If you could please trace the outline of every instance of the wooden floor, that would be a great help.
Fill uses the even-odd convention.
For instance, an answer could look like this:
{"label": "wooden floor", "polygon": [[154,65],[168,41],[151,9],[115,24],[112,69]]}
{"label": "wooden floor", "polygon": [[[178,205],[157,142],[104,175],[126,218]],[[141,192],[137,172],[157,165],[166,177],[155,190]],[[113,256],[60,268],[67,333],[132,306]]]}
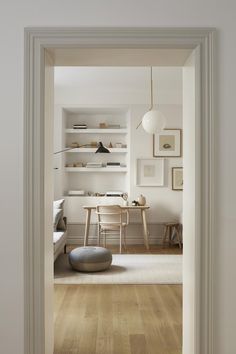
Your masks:
{"label": "wooden floor", "polygon": [[[55,337],[54,354],[181,354],[182,350],[182,285],[55,285],[55,309],[54,313]],[[127,253],[178,254],[183,253],[177,247],[163,248],[154,245],[147,253],[143,246],[128,246]],[[111,247],[112,252],[117,253],[118,247]],[[71,246],[68,251],[75,247]]]}
{"label": "wooden floor", "polygon": [[182,337],[182,287],[178,285],[171,286],[166,285],[63,285],[55,285],[55,354],[161,354],[180,354]]}

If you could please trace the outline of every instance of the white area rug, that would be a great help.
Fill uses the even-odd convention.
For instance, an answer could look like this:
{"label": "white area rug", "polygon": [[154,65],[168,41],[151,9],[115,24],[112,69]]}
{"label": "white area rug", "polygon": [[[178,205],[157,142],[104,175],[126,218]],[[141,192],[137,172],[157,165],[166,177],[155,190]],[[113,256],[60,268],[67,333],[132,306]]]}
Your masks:
{"label": "white area rug", "polygon": [[113,255],[112,265],[110,269],[100,272],[89,273],[75,272],[70,266],[68,260],[68,255],[61,254],[57,259],[54,266],[54,283],[57,284],[182,284],[182,255],[151,255],[123,254],[121,255],[117,254]]}

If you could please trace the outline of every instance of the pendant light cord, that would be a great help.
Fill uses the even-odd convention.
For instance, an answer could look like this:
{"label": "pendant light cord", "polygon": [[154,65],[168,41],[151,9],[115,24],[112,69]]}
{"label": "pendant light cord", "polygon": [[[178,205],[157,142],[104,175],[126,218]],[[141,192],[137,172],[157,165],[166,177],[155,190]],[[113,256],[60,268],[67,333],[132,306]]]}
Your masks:
{"label": "pendant light cord", "polygon": [[[153,86],[152,71],[152,65],[150,68],[150,92],[151,98],[150,102],[151,100],[151,105],[149,109],[150,112],[153,108]],[[142,119],[136,128],[137,130],[142,123]]]}
{"label": "pendant light cord", "polygon": [[150,80],[151,86],[150,87],[151,101],[151,105],[150,110],[154,109],[153,108],[153,86],[152,71],[152,65],[150,68],[150,76],[151,76]]}

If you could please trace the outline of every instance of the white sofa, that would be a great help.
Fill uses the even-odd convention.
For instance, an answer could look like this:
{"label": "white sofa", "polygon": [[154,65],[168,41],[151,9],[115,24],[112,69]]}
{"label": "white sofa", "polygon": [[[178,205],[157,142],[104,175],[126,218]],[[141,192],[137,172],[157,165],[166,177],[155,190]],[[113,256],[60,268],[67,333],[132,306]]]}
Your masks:
{"label": "white sofa", "polygon": [[53,236],[54,256],[54,261],[56,260],[59,255],[60,254],[64,252],[65,254],[66,252],[67,231],[67,223],[66,218],[64,215],[63,204],[64,206],[64,199],[54,201],[53,206],[53,213],[54,229]]}

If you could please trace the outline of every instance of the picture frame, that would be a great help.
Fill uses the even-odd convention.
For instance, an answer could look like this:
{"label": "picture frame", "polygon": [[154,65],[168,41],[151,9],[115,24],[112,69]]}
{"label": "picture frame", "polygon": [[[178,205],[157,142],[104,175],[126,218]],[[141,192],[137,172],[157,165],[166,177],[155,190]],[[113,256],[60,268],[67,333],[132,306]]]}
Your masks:
{"label": "picture frame", "polygon": [[182,148],[182,133],[181,129],[166,129],[164,130],[159,132],[153,135],[153,156],[156,157],[179,157],[181,156]]}
{"label": "picture frame", "polygon": [[172,167],[172,190],[181,191],[183,191],[183,167]]}
{"label": "picture frame", "polygon": [[151,186],[149,187],[158,186],[163,186],[164,184],[164,159],[162,158],[159,159],[155,158],[144,158],[140,159],[137,159],[136,180],[136,185],[139,186]]}

